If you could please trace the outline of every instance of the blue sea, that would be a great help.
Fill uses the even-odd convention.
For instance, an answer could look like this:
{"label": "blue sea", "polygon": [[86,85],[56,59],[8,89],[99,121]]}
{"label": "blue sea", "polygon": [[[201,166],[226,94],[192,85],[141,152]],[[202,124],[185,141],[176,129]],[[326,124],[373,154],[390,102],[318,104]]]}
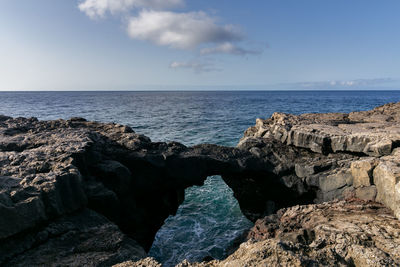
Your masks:
{"label": "blue sea", "polygon": [[[313,112],[345,112],[365,110],[390,102],[400,102],[400,91],[205,91],[135,92],[0,92],[0,114],[16,117],[36,117],[43,120],[63,118],[78,117],[104,122],[115,122],[131,126],[136,132],[147,135],[154,141],[176,141],[189,145],[204,143],[211,143],[229,146],[235,146],[247,128],[255,124],[255,118],[267,118],[275,111],[299,114]],[[190,188],[186,190],[184,203],[180,206],[176,216],[170,216],[158,233],[149,254],[167,266],[171,266],[186,258],[192,261],[200,261],[208,255],[221,260],[226,254],[226,248],[242,233],[253,225],[242,214],[232,192],[217,175],[207,179],[204,186]]]}

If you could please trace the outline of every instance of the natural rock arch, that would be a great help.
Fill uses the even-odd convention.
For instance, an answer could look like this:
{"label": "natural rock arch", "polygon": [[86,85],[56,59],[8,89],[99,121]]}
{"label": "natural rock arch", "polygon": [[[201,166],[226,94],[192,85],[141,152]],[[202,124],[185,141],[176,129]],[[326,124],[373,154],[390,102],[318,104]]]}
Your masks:
{"label": "natural rock arch", "polygon": [[[400,216],[398,187],[400,130],[398,126],[400,119],[400,103],[382,106],[370,111],[345,114],[306,114],[297,116],[277,113],[267,120],[258,120],[256,126],[247,130],[244,137],[236,148],[205,144],[191,147],[176,143],[156,143],[144,136],[136,134],[129,127],[112,123],[106,124],[86,121],[77,117],[69,120],[39,121],[34,118],[12,118],[0,115],[0,215],[0,264],[14,264],[24,262],[40,265],[60,256],[59,264],[67,264],[71,261],[83,265],[85,261],[107,264],[119,262],[128,259],[144,257],[151,244],[155,234],[169,214],[174,214],[184,198],[184,189],[193,185],[201,185],[209,175],[221,175],[228,186],[232,188],[243,213],[252,221],[274,212],[280,208],[305,203],[328,201],[334,199],[355,198],[379,201],[394,211],[396,217]],[[65,245],[72,248],[65,256]],[[114,238],[108,238],[111,232]]]}
{"label": "natural rock arch", "polygon": [[[208,176],[221,175],[226,183],[232,188],[244,214],[253,221],[265,214],[265,199],[273,200],[275,204],[269,212],[293,202],[299,203],[298,196],[304,194],[294,187],[288,188],[279,178],[272,157],[260,157],[243,148],[233,148],[207,144],[190,147],[177,143],[153,143],[146,137],[135,133],[127,126],[89,122],[79,118],[74,118],[70,120],[42,121],[35,119],[0,117],[1,135],[0,149],[3,154],[1,179],[11,185],[5,189],[2,214],[10,214],[0,218],[3,231],[0,237],[4,240],[13,239],[14,235],[24,231],[29,231],[63,216],[88,208],[104,216],[117,225],[127,235],[135,240],[146,250],[150,248],[155,234],[169,215],[174,214],[184,197],[184,188],[195,185],[201,185]],[[260,180],[265,187],[260,191],[255,189]],[[11,255],[0,255],[2,259],[13,257]],[[250,200],[247,194],[253,195]]]}

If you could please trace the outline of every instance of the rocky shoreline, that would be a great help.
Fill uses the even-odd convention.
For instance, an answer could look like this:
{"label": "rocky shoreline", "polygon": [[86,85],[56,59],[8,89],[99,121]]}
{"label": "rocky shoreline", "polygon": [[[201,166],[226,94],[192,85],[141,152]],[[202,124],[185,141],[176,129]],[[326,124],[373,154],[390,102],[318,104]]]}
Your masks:
{"label": "rocky shoreline", "polygon": [[364,112],[295,115],[275,113],[267,120],[258,119],[255,126],[248,129],[236,148],[205,144],[190,147],[174,142],[169,143],[153,142],[145,136],[137,134],[128,126],[85,121],[82,117],[68,120],[40,121],[34,118],[12,118],[0,115],[0,266],[109,266],[115,264],[122,266],[160,266],[146,255],[156,233],[168,216],[174,214],[183,201],[185,188],[203,183],[208,176],[221,175],[226,184],[231,187],[242,211],[255,225],[238,249],[225,260],[196,263],[183,262],[178,266],[255,266],[259,265],[308,266],[348,265],[355,266],[377,266],[400,265],[400,103],[392,103]]}

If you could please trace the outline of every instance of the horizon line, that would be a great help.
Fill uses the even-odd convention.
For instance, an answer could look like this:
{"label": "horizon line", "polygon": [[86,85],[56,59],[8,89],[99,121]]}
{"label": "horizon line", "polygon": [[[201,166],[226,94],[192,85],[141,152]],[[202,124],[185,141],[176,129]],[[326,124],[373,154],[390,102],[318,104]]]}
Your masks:
{"label": "horizon line", "polygon": [[9,93],[24,92],[277,92],[281,91],[285,92],[300,92],[325,91],[329,91],[333,92],[338,91],[400,91],[400,88],[384,88],[380,89],[372,88],[338,88],[336,89],[121,89],[117,90],[103,89],[88,89],[84,90],[78,89],[56,90],[36,89],[30,90],[1,90],[0,88],[0,93],[5,92]]}

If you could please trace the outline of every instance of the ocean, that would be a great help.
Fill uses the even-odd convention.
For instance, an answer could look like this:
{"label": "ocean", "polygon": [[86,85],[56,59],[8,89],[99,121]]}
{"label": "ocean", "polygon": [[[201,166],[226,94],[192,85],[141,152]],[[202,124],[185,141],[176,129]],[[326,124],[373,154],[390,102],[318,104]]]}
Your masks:
{"label": "ocean", "polygon": [[[210,143],[229,146],[235,146],[247,128],[254,125],[256,118],[267,118],[277,111],[297,114],[315,112],[347,112],[365,110],[390,102],[400,102],[400,91],[197,91],[145,92],[141,91],[125,92],[108,92],[0,92],[0,114],[16,117],[36,117],[43,120],[76,117],[83,117],[89,120],[105,122],[115,122],[131,126],[138,133],[145,134],[154,141],[177,141],[187,145]],[[185,200],[175,216],[170,216],[157,234],[149,255],[170,267],[186,258],[192,261],[199,261],[209,256],[220,259],[226,255],[226,250],[236,237],[253,225],[242,215],[229,187],[217,176],[207,178],[204,186],[188,188],[185,193]]]}

